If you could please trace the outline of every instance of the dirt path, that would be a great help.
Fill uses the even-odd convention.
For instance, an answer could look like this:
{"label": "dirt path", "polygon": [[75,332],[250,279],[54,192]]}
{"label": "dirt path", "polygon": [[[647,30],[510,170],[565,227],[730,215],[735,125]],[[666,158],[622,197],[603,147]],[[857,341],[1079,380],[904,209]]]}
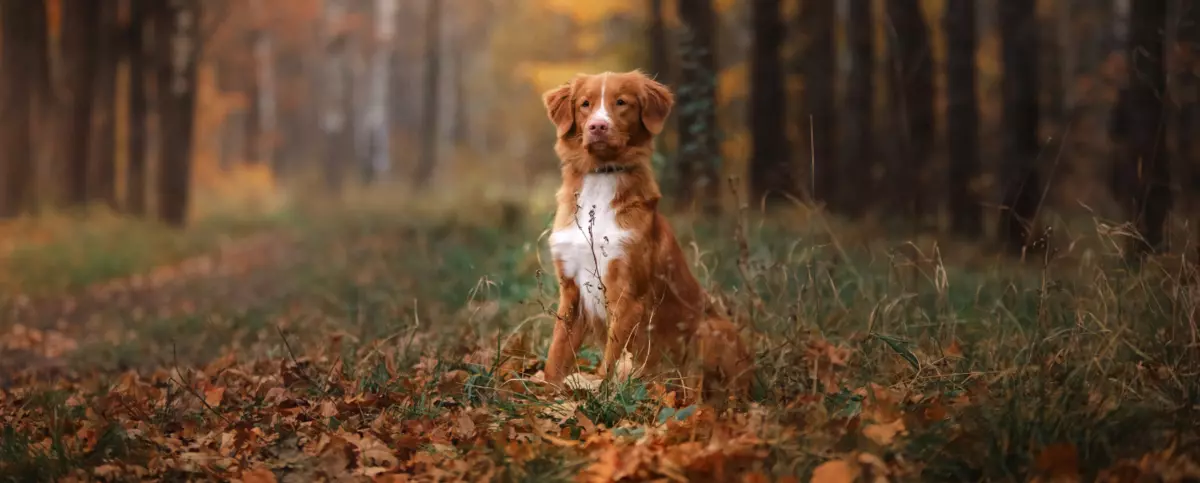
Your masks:
{"label": "dirt path", "polygon": [[294,234],[278,231],[254,235],[222,244],[217,250],[143,273],[98,283],[72,294],[20,300],[0,317],[0,382],[15,373],[58,369],[65,365],[64,357],[76,350],[87,340],[123,324],[148,317],[164,319],[205,311],[216,305],[228,309],[248,309],[270,294],[286,289],[282,274],[302,259]]}

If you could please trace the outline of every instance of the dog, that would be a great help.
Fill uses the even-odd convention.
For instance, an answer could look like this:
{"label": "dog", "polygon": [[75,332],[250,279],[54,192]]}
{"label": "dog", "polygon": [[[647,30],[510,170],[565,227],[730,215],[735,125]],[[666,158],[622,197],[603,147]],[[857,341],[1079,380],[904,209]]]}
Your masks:
{"label": "dog", "polygon": [[557,209],[548,243],[561,293],[545,371],[546,382],[559,383],[576,369],[576,353],[589,334],[607,334],[599,374],[606,375],[627,350],[637,365],[654,371],[669,359],[688,369],[700,365],[703,389],[707,394],[744,392],[748,385],[752,361],[736,327],[714,309],[691,269],[668,221],[657,209],[661,194],[651,166],[654,136],[660,134],[675,102],[671,90],[637,70],[621,73],[577,74],[572,80],[544,93],[541,99],[558,136],[554,148],[561,162],[562,184],[556,195]]}

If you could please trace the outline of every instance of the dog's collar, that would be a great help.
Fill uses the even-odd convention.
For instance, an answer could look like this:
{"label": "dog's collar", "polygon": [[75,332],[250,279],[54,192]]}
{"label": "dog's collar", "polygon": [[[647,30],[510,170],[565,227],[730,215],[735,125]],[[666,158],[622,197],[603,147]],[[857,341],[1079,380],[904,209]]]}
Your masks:
{"label": "dog's collar", "polygon": [[589,171],[590,174],[610,174],[630,171],[633,167],[630,165],[616,164],[609,163],[600,166]]}

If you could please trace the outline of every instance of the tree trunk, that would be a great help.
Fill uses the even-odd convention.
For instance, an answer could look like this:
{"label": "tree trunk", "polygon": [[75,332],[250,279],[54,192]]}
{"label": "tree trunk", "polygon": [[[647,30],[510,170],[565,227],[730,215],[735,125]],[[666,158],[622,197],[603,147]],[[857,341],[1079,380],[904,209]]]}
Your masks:
{"label": "tree trunk", "polygon": [[[879,186],[879,182],[875,179],[873,166],[876,162],[872,149],[874,122],[874,29],[872,7],[872,0],[850,0],[846,33],[849,45],[849,70],[846,89],[845,155],[841,174],[845,180],[858,180],[861,186],[870,188]],[[848,194],[843,201],[844,212],[851,216],[860,215],[865,209],[866,197]]]}
{"label": "tree trunk", "polygon": [[103,26],[98,22],[103,3],[92,0],[62,0],[62,54],[66,83],[68,90],[63,106],[65,117],[62,121],[63,137],[67,144],[65,151],[65,193],[68,206],[81,206],[87,203],[89,182],[89,152],[91,147],[93,110],[95,99],[93,90],[99,63],[96,41]]}
{"label": "tree trunk", "polygon": [[716,27],[715,14],[710,0],[680,1],[679,15],[686,29],[680,51],[682,57],[679,86],[677,90],[677,114],[679,130],[679,155],[677,161],[677,203],[685,210],[699,198],[703,210],[709,214],[719,209],[720,185],[718,177],[720,158],[717,136],[716,97]]}
{"label": "tree trunk", "polygon": [[[1196,74],[1200,71],[1200,3],[1188,1],[1181,1],[1179,15],[1181,19],[1177,36],[1179,47],[1179,65],[1172,68],[1176,75],[1177,83],[1176,90],[1179,109],[1177,114],[1176,153],[1183,168],[1180,182],[1185,200],[1180,200],[1189,206],[1189,220],[1200,220],[1200,173],[1200,144],[1194,140],[1200,128],[1200,75]],[[1194,227],[1195,233],[1200,233],[1200,227]]]}
{"label": "tree trunk", "polygon": [[947,51],[946,72],[948,104],[947,111],[947,130],[949,158],[949,183],[951,222],[952,231],[965,237],[976,238],[982,235],[982,209],[975,191],[972,187],[979,172],[979,112],[976,89],[976,0],[946,0],[945,25]]}
{"label": "tree trunk", "polygon": [[1165,107],[1161,95],[1166,92],[1163,30],[1166,24],[1166,0],[1139,0],[1132,2],[1129,20],[1129,92],[1128,113],[1131,156],[1125,159],[1123,179],[1130,184],[1129,213],[1144,241],[1133,241],[1132,252],[1140,254],[1165,248],[1164,226],[1172,203],[1168,159],[1165,142],[1166,126]]}
{"label": "tree trunk", "polygon": [[426,43],[424,93],[421,130],[420,134],[421,152],[413,182],[416,188],[420,188],[429,183],[432,179],[437,162],[439,137],[438,123],[440,61],[441,15],[440,0],[429,0],[427,4],[426,31]]}
{"label": "tree trunk", "polygon": [[349,86],[347,80],[350,67],[347,62],[347,38],[342,26],[345,9],[344,0],[330,0],[325,2],[324,20],[325,24],[324,99],[322,121],[324,152],[323,161],[325,182],[327,190],[332,193],[340,193],[343,182],[342,178],[344,159],[353,155],[353,141],[348,120],[351,113],[347,108],[351,103]]}
{"label": "tree trunk", "polygon": [[469,138],[467,108],[469,100],[467,86],[466,64],[463,52],[467,50],[465,35],[460,31],[454,38],[457,47],[451,52],[452,70],[454,74],[453,86],[454,90],[453,115],[453,121],[450,131],[450,138],[455,145],[464,146]]}
{"label": "tree trunk", "polygon": [[930,190],[926,182],[934,132],[933,93],[933,62],[928,30],[919,0],[891,0],[887,2],[887,12],[894,31],[891,46],[895,48],[892,54],[892,101],[893,117],[900,140],[899,154],[889,176],[889,181],[894,188],[892,205],[899,215],[907,217],[919,226],[931,211],[934,203],[927,194]]}
{"label": "tree trunk", "polygon": [[796,124],[802,127],[800,146],[804,147],[799,154],[811,171],[809,181],[814,188],[813,199],[823,201],[831,210],[840,211],[842,194],[838,184],[838,165],[836,157],[835,140],[836,127],[834,79],[836,75],[834,29],[836,22],[836,1],[803,1],[801,5],[796,28],[800,35],[800,45],[794,60],[794,70],[803,78],[803,88],[799,101],[800,108],[796,111],[800,118]]}
{"label": "tree trunk", "polygon": [[785,111],[782,107],[786,98],[783,81],[784,77],[780,53],[785,31],[781,17],[780,0],[755,0],[752,4],[752,27],[754,34],[751,58],[749,115],[752,140],[752,153],[750,164],[751,203],[756,204],[764,200],[771,205],[786,201],[786,195],[794,196],[797,188],[787,144]]}
{"label": "tree trunk", "polygon": [[106,205],[114,210],[118,208],[116,193],[116,151],[115,135],[116,113],[116,78],[119,56],[117,43],[119,30],[118,7],[117,2],[100,2],[99,17],[91,19],[99,24],[94,41],[97,66],[93,97],[94,132],[92,136],[93,146],[90,159],[92,165],[89,171],[88,196],[89,200]]}
{"label": "tree trunk", "polygon": [[390,170],[391,164],[390,133],[391,125],[388,111],[392,69],[391,62],[395,52],[394,44],[397,4],[396,0],[375,0],[375,40],[371,60],[369,103],[367,109],[369,167],[366,181],[371,182],[386,174]]}
{"label": "tree trunk", "polygon": [[[647,33],[650,48],[649,69],[649,75],[665,85],[670,85],[669,72],[669,54],[666,24],[663,9],[663,0],[649,0],[648,4],[649,12],[649,22]],[[685,2],[681,2],[681,12],[686,9]]]}
{"label": "tree trunk", "polygon": [[44,84],[46,77],[42,66],[46,66],[46,5],[40,0],[0,0],[0,74],[4,80],[0,85],[0,187],[0,218],[14,217],[32,208],[35,182],[34,157],[34,126],[32,121],[37,101],[44,100]]}
{"label": "tree trunk", "polygon": [[158,6],[158,18],[155,26],[157,58],[155,64],[157,74],[161,141],[158,175],[158,215],[163,222],[172,226],[183,226],[187,220],[191,171],[191,159],[195,113],[198,61],[201,50],[199,30],[201,8],[200,0],[170,0],[164,5]]}
{"label": "tree trunk", "polygon": [[1003,68],[1002,90],[1003,162],[1000,181],[1004,193],[999,233],[1010,250],[1019,251],[1027,243],[1039,206],[1041,186],[1036,164],[1039,153],[1038,130],[1039,115],[1038,96],[1038,49],[1038,28],[1035,16],[1035,0],[1006,0],[998,4]]}
{"label": "tree trunk", "polygon": [[130,18],[126,42],[130,76],[129,83],[128,159],[127,176],[126,210],[133,215],[140,216],[146,214],[146,165],[147,141],[146,137],[148,108],[147,103],[146,78],[148,70],[145,42],[147,15],[147,0],[130,0],[129,6]]}
{"label": "tree trunk", "polygon": [[249,115],[246,120],[247,134],[244,142],[246,153],[244,157],[249,162],[255,164],[264,163],[268,166],[274,166],[274,141],[276,134],[276,93],[274,66],[275,59],[273,39],[270,32],[266,27],[267,23],[264,0],[251,0],[250,7],[256,25],[250,33],[250,45],[254,71],[250,89],[251,93]]}
{"label": "tree trunk", "polygon": [[[672,84],[671,65],[671,51],[668,44],[668,31],[665,20],[663,0],[649,0],[647,4],[649,20],[646,31],[649,48],[649,56],[646,60],[648,75],[660,82],[675,89],[678,96],[678,86]],[[654,164],[661,184],[669,192],[679,195],[674,174],[667,171],[667,166],[678,165],[674,160],[676,142],[675,120],[679,117],[677,113],[669,117],[662,131],[655,139],[655,149],[658,154],[658,159],[671,160],[661,164]]]}

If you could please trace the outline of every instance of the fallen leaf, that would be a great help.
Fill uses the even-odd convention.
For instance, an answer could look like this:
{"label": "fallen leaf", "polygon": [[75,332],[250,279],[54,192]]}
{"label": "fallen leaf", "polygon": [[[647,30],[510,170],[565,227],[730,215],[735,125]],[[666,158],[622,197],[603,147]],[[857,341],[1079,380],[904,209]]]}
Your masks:
{"label": "fallen leaf", "polygon": [[1068,443],[1058,443],[1045,447],[1036,459],[1036,465],[1038,472],[1049,480],[1058,481],[1079,481],[1079,467],[1078,456],[1075,446]]}
{"label": "fallen leaf", "polygon": [[857,466],[843,460],[833,460],[822,464],[815,469],[810,483],[854,483],[858,477],[861,471]]}
{"label": "fallen leaf", "polygon": [[862,430],[862,434],[880,446],[891,446],[895,441],[897,436],[904,434],[906,430],[903,419],[897,419],[889,423],[875,423],[864,426]]}
{"label": "fallen leaf", "polygon": [[226,389],[225,387],[213,387],[205,390],[204,395],[205,402],[210,406],[214,408],[219,407]]}
{"label": "fallen leaf", "polygon": [[476,425],[466,412],[461,412],[456,420],[456,428],[460,435],[467,437],[474,436],[476,429]]}
{"label": "fallen leaf", "polygon": [[244,483],[275,483],[277,480],[273,472],[266,468],[259,468],[254,470],[248,471],[242,474],[241,478]]}
{"label": "fallen leaf", "polygon": [[943,349],[943,353],[946,357],[958,359],[964,357],[963,351],[957,339],[953,339],[948,346]]}

